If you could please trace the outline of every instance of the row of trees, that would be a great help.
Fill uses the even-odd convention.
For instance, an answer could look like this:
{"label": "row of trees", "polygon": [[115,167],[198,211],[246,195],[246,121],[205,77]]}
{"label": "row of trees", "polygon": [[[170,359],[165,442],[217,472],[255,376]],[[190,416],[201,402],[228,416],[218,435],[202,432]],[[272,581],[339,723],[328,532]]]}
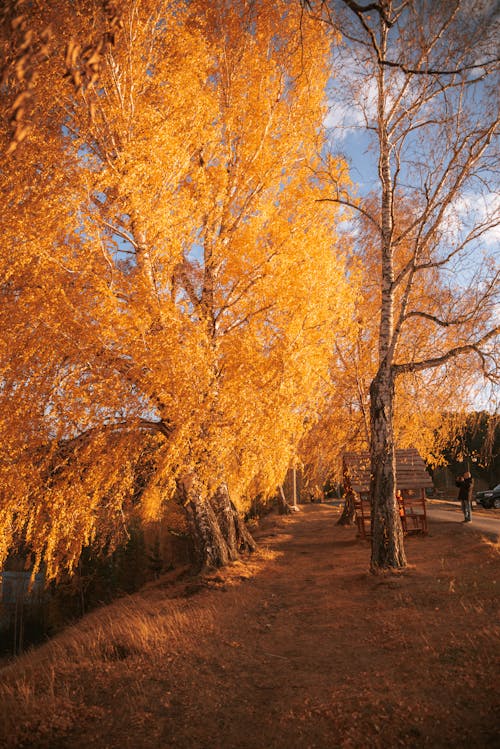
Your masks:
{"label": "row of trees", "polygon": [[[176,496],[184,502],[202,564],[222,564],[251,542],[238,517],[253,495],[275,493],[309,417],[316,412],[335,336],[350,326],[350,298],[344,260],[335,245],[336,210],[318,200],[325,186],[317,176],[317,154],[323,147],[324,92],[328,74],[328,31],[285,2],[186,3],[139,0],[122,5],[114,45],[101,43],[109,18],[99,5],[61,1],[46,5],[27,19],[12,18],[2,44],[10,109],[30,127],[30,134],[12,150],[1,176],[4,232],[1,325],[3,330],[1,414],[4,443],[1,465],[3,496],[1,524],[10,531],[3,539],[2,556],[21,534],[51,577],[75,565],[85,544],[109,548],[124,539],[130,516],[138,513],[147,521],[161,516],[163,503]],[[15,108],[27,85],[18,78],[18,49],[48,34],[51,40],[45,55],[35,60],[24,114]],[[8,109],[3,109],[3,151],[13,142]],[[88,78],[94,59],[98,76]]]}
{"label": "row of trees", "polygon": [[[436,399],[454,404],[465,394],[464,383],[497,376],[497,274],[490,239],[498,221],[498,206],[492,198],[494,148],[498,119],[493,92],[498,69],[484,25],[488,9],[480,4],[401,2],[222,0],[137,0],[103,4],[61,0],[35,8],[19,0],[6,4],[1,27],[4,99],[0,127],[5,166],[0,172],[4,245],[0,260],[1,326],[0,416],[4,448],[0,461],[2,493],[0,562],[21,537],[52,577],[76,565],[83,546],[111,549],[126,537],[129,518],[156,519],[173,496],[183,503],[202,564],[221,564],[253,544],[239,518],[254,495],[271,496],[292,461],[302,459],[317,482],[327,476],[342,445],[371,446],[374,510],[372,568],[406,565],[394,498],[394,444],[416,444],[426,453],[437,425]],[[378,184],[371,193],[355,195],[346,164],[328,130],[327,95],[331,104],[355,106],[376,158]]]}

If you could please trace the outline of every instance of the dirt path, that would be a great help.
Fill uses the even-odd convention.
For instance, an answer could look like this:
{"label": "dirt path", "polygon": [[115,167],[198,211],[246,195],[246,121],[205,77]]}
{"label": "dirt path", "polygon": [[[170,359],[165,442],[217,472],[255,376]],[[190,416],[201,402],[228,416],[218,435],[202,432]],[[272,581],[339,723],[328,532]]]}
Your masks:
{"label": "dirt path", "polygon": [[[425,747],[475,747],[483,749],[499,746],[497,673],[499,645],[497,595],[499,565],[498,548],[458,526],[432,522],[429,537],[408,539],[407,551],[414,568],[401,575],[372,576],[367,573],[369,550],[353,529],[335,526],[339,510],[325,505],[309,505],[292,517],[267,519],[258,534],[263,553],[248,569],[242,566],[184,586],[184,597],[175,599],[183,637],[147,656],[129,649],[105,663],[100,671],[82,666],[73,685],[79,706],[72,726],[37,737],[23,745],[61,749],[171,749],[295,749]],[[150,610],[152,619],[167,611],[173,593],[159,587],[134,597],[134,602]]]}

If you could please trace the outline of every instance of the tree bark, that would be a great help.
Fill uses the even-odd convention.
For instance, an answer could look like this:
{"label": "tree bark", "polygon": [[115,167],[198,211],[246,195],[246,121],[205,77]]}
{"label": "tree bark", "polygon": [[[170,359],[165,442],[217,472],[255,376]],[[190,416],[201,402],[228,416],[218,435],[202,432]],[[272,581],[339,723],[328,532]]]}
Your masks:
{"label": "tree bark", "polygon": [[229,497],[227,489],[224,485],[220,485],[212,497],[209,502],[214,511],[217,520],[223,537],[226,543],[228,552],[229,560],[234,561],[238,556],[238,546],[235,522],[234,521],[234,514]]}
{"label": "tree bark", "polygon": [[201,569],[207,569],[220,568],[237,559],[242,552],[251,552],[256,550],[257,546],[234,505],[231,501],[226,486],[222,483],[213,496],[208,500],[204,500],[194,483],[188,489],[184,487],[183,491],[188,501],[185,504],[187,517],[193,541],[196,564]]}
{"label": "tree bark", "polygon": [[345,526],[348,525],[354,525],[355,521],[355,517],[354,494],[350,490],[346,495],[346,496],[342,513],[338,521],[337,520],[337,525]]}
{"label": "tree bark", "polygon": [[230,559],[234,561],[243,552],[251,552],[256,550],[256,544],[248,530],[236,507],[229,497],[229,493],[226,484],[221,484],[211,499],[210,502],[215,512],[223,537],[226,542]]}
{"label": "tree bark", "polygon": [[283,515],[284,514],[292,514],[292,509],[291,505],[287,501],[282,487],[280,484],[279,489],[278,500],[278,504],[279,514]]}
{"label": "tree bark", "polygon": [[[393,365],[396,340],[394,333],[394,251],[393,242],[394,220],[394,188],[391,171],[391,157],[392,147],[388,132],[388,118],[386,112],[386,73],[383,65],[379,65],[377,78],[378,98],[378,112],[377,125],[379,144],[379,176],[381,187],[381,311],[379,329],[379,369],[370,387],[371,475],[370,493],[372,524],[371,571],[375,572],[383,568],[403,568],[407,564],[404,549],[403,535],[395,495],[395,453],[393,427],[394,422],[395,372]],[[388,26],[385,17],[380,14],[380,26],[379,53],[382,60],[386,57]]]}
{"label": "tree bark", "polygon": [[371,401],[370,409],[371,421],[371,484],[370,488],[372,524],[371,572],[376,572],[383,568],[405,568],[407,563],[404,548],[403,535],[395,494],[395,454],[393,432],[393,408],[395,393],[394,377],[391,368],[379,370],[370,387]]}
{"label": "tree bark", "polygon": [[186,511],[194,546],[195,560],[200,569],[218,568],[227,565],[230,560],[229,548],[224,538],[215,513],[210,503],[202,498],[198,492],[191,490],[189,501],[186,506]]}
{"label": "tree bark", "polygon": [[245,524],[244,520],[239,513],[235,505],[231,502],[234,514],[233,517],[235,525],[237,542],[240,554],[244,552],[253,552],[257,550],[257,545]]}

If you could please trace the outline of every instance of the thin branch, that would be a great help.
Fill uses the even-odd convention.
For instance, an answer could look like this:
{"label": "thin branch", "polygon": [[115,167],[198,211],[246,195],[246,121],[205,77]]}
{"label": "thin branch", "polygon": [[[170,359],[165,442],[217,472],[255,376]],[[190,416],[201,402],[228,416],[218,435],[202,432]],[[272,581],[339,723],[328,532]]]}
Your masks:
{"label": "thin branch", "polygon": [[[379,58],[378,62],[387,67],[396,68],[408,75],[455,76],[474,69],[489,67],[487,66],[500,62],[500,58],[497,57],[480,64],[475,64],[467,65],[451,70],[443,70],[432,68],[426,68],[422,69],[414,68],[410,68],[401,63],[382,59]],[[461,81],[462,84],[469,84],[476,83],[485,76],[480,76],[482,77],[469,80]]]}
{"label": "thin branch", "polygon": [[421,371],[441,366],[451,359],[463,354],[475,352],[484,360],[485,354],[480,347],[489,340],[500,334],[500,326],[496,326],[474,343],[461,345],[451,349],[441,356],[433,357],[419,361],[393,365],[393,370],[396,376],[406,373]]}
{"label": "thin branch", "polygon": [[422,318],[430,321],[443,328],[465,324],[473,319],[478,309],[474,308],[471,313],[463,316],[448,320],[442,319],[435,315],[419,310],[414,310],[403,316],[403,320],[406,321],[413,317]]}
{"label": "thin branch", "polygon": [[272,309],[275,305],[272,303],[269,304],[251,312],[243,318],[232,323],[224,330],[220,332],[225,335],[237,328],[249,322],[249,320],[257,315]]}
{"label": "thin branch", "polygon": [[318,202],[331,202],[349,207],[356,210],[367,218],[376,227],[378,231],[381,231],[381,227],[378,221],[366,210],[360,205],[355,204],[347,199],[337,198],[320,198],[315,200]]}
{"label": "thin branch", "polygon": [[[124,239],[135,248],[136,252],[140,249],[139,245],[129,233],[117,227],[113,224],[109,222],[101,217],[98,217],[101,223],[112,231],[112,233],[117,235]],[[120,250],[120,252],[128,252],[124,250]],[[129,254],[136,254],[129,251]]]}
{"label": "thin branch", "polygon": [[344,4],[348,6],[361,20],[364,13],[368,13],[375,10],[380,15],[384,22],[389,28],[392,27],[394,22],[387,16],[385,10],[380,2],[373,2],[363,6],[353,0],[343,0]]}
{"label": "thin branch", "polygon": [[361,6],[353,0],[343,0],[344,4],[357,16],[362,26],[371,40],[372,45],[379,60],[381,57],[380,49],[374,33],[365,19],[363,13],[368,11],[371,8],[379,12],[387,26],[391,25],[386,18],[385,14],[378,3],[372,3],[365,7]]}
{"label": "thin branch", "polygon": [[[458,255],[469,245],[473,242],[479,239],[485,234],[500,225],[500,219],[492,220],[481,225],[470,231],[461,242],[456,245],[453,249],[440,259],[426,262],[417,263],[418,256],[422,249],[418,237],[415,243],[417,246],[412,257],[400,271],[394,281],[394,287],[398,286],[409,272],[416,272],[433,268],[441,268],[447,265],[452,259]],[[407,232],[404,232],[398,239],[398,243],[402,239]],[[421,221],[425,220],[421,217]]]}

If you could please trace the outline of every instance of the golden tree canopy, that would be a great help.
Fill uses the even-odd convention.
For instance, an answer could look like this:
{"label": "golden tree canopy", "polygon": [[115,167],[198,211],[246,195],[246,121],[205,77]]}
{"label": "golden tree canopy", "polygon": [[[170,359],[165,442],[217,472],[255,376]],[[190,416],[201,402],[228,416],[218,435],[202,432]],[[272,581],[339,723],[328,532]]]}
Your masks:
{"label": "golden tree canopy", "polygon": [[[315,406],[335,335],[349,317],[343,261],[335,247],[335,212],[317,200],[322,183],[313,174],[320,146],[329,43],[320,25],[301,17],[300,8],[286,2],[167,2],[139,0],[120,6],[112,42],[108,39],[110,16],[84,2],[59,1],[32,14],[28,30],[38,40],[51,28],[46,54],[32,55],[33,76],[19,76],[19,39],[4,37],[8,102],[2,113],[0,135],[9,166],[0,172],[4,250],[1,257],[1,423],[4,446],[0,466],[2,540],[0,562],[15,541],[22,538],[51,576],[76,563],[83,545],[93,543],[109,548],[124,537],[131,513],[155,518],[180,481],[194,474],[207,495],[224,479],[239,502],[255,491],[269,492],[276,486]],[[30,134],[13,143],[10,117],[27,90],[24,118]]]}

